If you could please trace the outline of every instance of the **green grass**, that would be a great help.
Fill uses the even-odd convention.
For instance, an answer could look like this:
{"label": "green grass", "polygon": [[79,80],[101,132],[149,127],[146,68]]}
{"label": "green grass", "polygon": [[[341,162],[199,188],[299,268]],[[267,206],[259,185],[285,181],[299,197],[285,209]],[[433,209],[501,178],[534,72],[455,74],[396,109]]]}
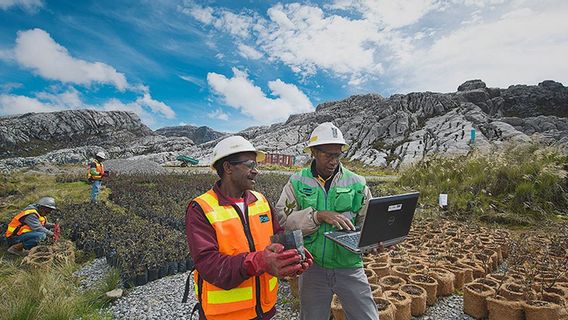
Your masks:
{"label": "green grass", "polygon": [[[108,303],[104,293],[110,290],[115,289],[119,279],[119,273],[115,270],[108,275],[105,279],[91,290],[84,292],[79,292],[77,280],[71,273],[79,267],[75,264],[57,265],[47,272],[32,269],[20,266],[20,258],[6,254],[6,245],[0,245],[0,301],[1,319],[75,319],[80,317],[84,319],[111,319],[110,314],[101,314],[99,309]],[[87,182],[76,179],[64,179],[51,175],[46,175],[31,171],[2,175],[0,179],[0,222],[6,223],[18,212],[29,204],[33,203],[43,196],[53,196],[59,205],[89,201],[90,195],[90,186]],[[106,201],[111,190],[103,188],[100,195],[101,200]],[[81,255],[78,251],[78,260]]]}
{"label": "green grass", "polygon": [[[561,151],[551,148],[544,148],[534,145],[510,145],[502,153],[476,154],[451,158],[433,157],[401,171],[399,181],[374,186],[374,194],[388,194],[413,190],[421,192],[422,211],[427,215],[451,216],[463,220],[477,220],[485,222],[515,226],[524,226],[537,225],[544,221],[564,220],[568,213],[568,201],[566,171],[567,157]],[[439,193],[448,193],[448,211],[441,211],[437,206]]]}
{"label": "green grass", "polygon": [[[57,182],[66,180],[56,176],[44,174],[40,174],[34,171],[28,171],[9,174],[0,176],[0,221],[9,221],[12,217],[29,204],[36,202],[40,198],[46,196],[54,197],[58,205],[76,203],[89,202],[91,186],[85,181]],[[104,185],[99,196],[101,200],[107,199],[110,192]]]}
{"label": "green grass", "polygon": [[360,175],[367,176],[394,176],[398,175],[396,170],[389,167],[383,167],[373,166],[367,165],[358,160],[348,161],[343,160],[342,164],[350,170]]}
{"label": "green grass", "polygon": [[20,260],[6,257],[0,257],[0,310],[2,310],[2,319],[44,319],[48,320],[73,319],[80,317],[84,319],[111,319],[111,315],[99,310],[109,302],[104,293],[115,288],[120,278],[116,269],[91,289],[83,293],[78,289],[77,280],[73,274],[77,267],[74,263],[55,265],[49,270],[32,269],[18,265]]}

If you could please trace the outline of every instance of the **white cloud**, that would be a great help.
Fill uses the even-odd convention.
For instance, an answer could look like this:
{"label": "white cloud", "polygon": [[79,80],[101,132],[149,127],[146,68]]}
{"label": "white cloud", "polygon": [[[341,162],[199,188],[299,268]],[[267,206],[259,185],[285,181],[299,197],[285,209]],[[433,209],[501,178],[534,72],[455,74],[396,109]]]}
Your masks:
{"label": "white cloud", "polygon": [[14,89],[22,88],[23,86],[23,84],[22,83],[12,82],[8,82],[6,83],[0,84],[0,91],[6,93],[7,93],[13,90]]}
{"label": "white cloud", "polygon": [[[277,4],[267,10],[268,19],[261,18],[255,13],[248,12],[236,14],[224,9],[210,9],[213,19],[206,22],[218,30],[226,32],[238,38],[237,51],[240,55],[249,59],[260,59],[263,55],[267,55],[269,61],[280,61],[287,65],[294,72],[304,78],[314,75],[320,70],[327,71],[331,74],[348,80],[352,84],[361,84],[365,81],[382,76],[384,69],[384,62],[397,58],[405,58],[411,38],[402,37],[394,31],[385,31],[386,22],[381,24],[369,18],[373,3],[369,1],[361,1],[349,4],[350,8],[357,8],[365,18],[357,19],[325,13],[321,8],[295,3],[285,5]],[[387,22],[392,25],[396,21],[398,26],[416,21],[434,7],[429,0],[413,0],[413,2],[403,5],[398,2],[381,1],[382,6],[392,9],[379,11],[384,17],[393,17],[393,22]],[[258,47],[252,47],[249,40],[246,45],[242,40],[251,38]],[[408,18],[398,17],[394,19],[398,14]],[[408,11],[413,13],[409,19]]]}
{"label": "white cloud", "polygon": [[60,108],[69,109],[73,109],[82,108],[84,104],[81,99],[80,94],[75,88],[70,88],[66,91],[61,93],[56,93],[40,92],[35,96],[39,99],[45,101],[54,106],[58,106]]}
{"label": "white cloud", "polygon": [[501,4],[505,2],[505,0],[463,0],[463,1],[465,5],[481,7],[491,6]]}
{"label": "white cloud", "polygon": [[106,111],[128,111],[136,113],[145,124],[150,125],[154,124],[155,120],[153,116],[147,111],[137,102],[133,102],[125,103],[117,99],[114,98],[110,99],[101,106],[102,109]]}
{"label": "white cloud", "polygon": [[488,85],[507,86],[513,83],[536,83],[546,79],[566,80],[568,66],[563,57],[568,49],[568,39],[565,35],[568,10],[566,1],[557,0],[540,1],[534,0],[407,0],[334,0],[330,4],[322,5],[294,3],[274,5],[267,10],[265,17],[248,9],[233,13],[223,8],[201,8],[211,13],[206,23],[216,30],[210,34],[217,36],[220,31],[238,38],[232,50],[245,57],[252,58],[247,52],[249,48],[268,58],[267,62],[282,62],[303,81],[321,71],[346,83],[345,87],[363,87],[371,90],[370,84],[379,84],[397,92],[402,90],[417,91],[421,90],[452,91],[463,81],[474,78],[482,78]]}
{"label": "white cloud", "polygon": [[254,48],[243,44],[239,44],[238,46],[238,50],[241,55],[242,56],[248,59],[257,60],[261,58],[262,58],[263,54]]}
{"label": "white cloud", "polygon": [[0,60],[2,60],[8,62],[15,60],[13,50],[7,49],[0,49]]}
{"label": "white cloud", "polygon": [[17,6],[30,13],[34,13],[38,11],[39,9],[43,7],[44,4],[42,0],[0,0],[0,9],[5,10],[7,10],[14,6]]}
{"label": "white cloud", "polygon": [[377,52],[376,45],[385,38],[377,33],[376,25],[364,20],[352,20],[336,15],[327,17],[320,8],[294,4],[284,6],[277,5],[269,9],[268,13],[272,20],[263,25],[258,25],[259,34],[258,41],[262,49],[274,60],[280,60],[295,70],[300,70],[303,75],[313,75],[319,69],[326,69],[340,75],[348,75],[364,72],[379,75],[382,69],[381,63],[376,62],[374,58]]}
{"label": "white cloud", "polygon": [[250,29],[253,25],[253,18],[245,15],[238,15],[233,13],[225,10],[220,12],[218,19],[212,23],[219,29],[223,29],[227,31],[231,34],[243,38],[248,38],[250,34]]}
{"label": "white cloud", "polygon": [[200,87],[205,87],[205,81],[200,78],[190,75],[178,75],[180,78],[186,81],[194,84]]}
{"label": "white cloud", "polygon": [[271,81],[267,84],[271,91],[271,95],[278,98],[271,98],[266,96],[259,87],[255,86],[248,78],[246,73],[235,68],[233,68],[234,77],[230,78],[214,73],[209,73],[207,78],[210,86],[220,96],[227,105],[239,110],[245,114],[250,116],[262,123],[272,123],[276,121],[282,121],[292,114],[310,112],[314,111],[314,108],[306,95],[302,92],[294,85],[285,83],[280,80]]}
{"label": "white cloud", "polygon": [[153,99],[150,94],[147,87],[141,85],[138,89],[142,95],[138,97],[133,101],[127,102],[123,102],[115,98],[110,99],[101,105],[92,105],[88,104],[83,101],[79,92],[75,88],[69,87],[66,91],[58,93],[46,92],[37,93],[35,97],[31,97],[18,95],[4,94],[0,94],[0,114],[5,115],[19,114],[29,112],[50,112],[63,110],[80,109],[86,108],[90,109],[110,111],[111,110],[132,111],[139,115],[142,121],[149,125],[155,123],[155,118],[158,116],[170,119],[175,118],[175,112],[168,106],[162,102]]}
{"label": "white cloud", "polygon": [[229,116],[221,109],[217,109],[207,114],[208,117],[212,119],[216,119],[225,121],[229,120]]}
{"label": "white cloud", "polygon": [[402,1],[398,0],[359,0],[347,3],[343,1],[338,2],[332,7],[344,9],[354,9],[362,14],[365,19],[383,28],[390,29],[394,29],[399,28],[417,23],[421,18],[431,11],[440,8],[437,0],[406,0]]}
{"label": "white cloud", "polygon": [[45,103],[35,98],[31,98],[26,96],[5,94],[1,94],[0,97],[0,114],[7,115],[21,114],[31,112],[48,112],[61,110],[61,108],[57,106],[54,106],[48,103]]}
{"label": "white cloud", "polygon": [[210,24],[214,20],[213,13],[213,9],[211,8],[206,8],[195,6],[196,7],[182,9],[183,14],[184,13],[192,16],[199,21],[205,24]]}
{"label": "white cloud", "polygon": [[525,17],[530,17],[533,13],[534,15],[534,11],[529,8],[522,8],[520,9],[514,10],[503,15],[501,18],[505,20],[508,19],[520,18]]}
{"label": "white cloud", "polygon": [[6,115],[19,114],[30,112],[49,112],[72,109],[84,108],[85,106],[81,99],[80,94],[76,89],[71,87],[64,91],[59,93],[47,92],[39,92],[33,97],[19,95],[5,94],[0,95],[0,114]]}
{"label": "white cloud", "polygon": [[507,87],[512,84],[535,84],[546,79],[552,79],[566,83],[568,79],[568,66],[565,62],[565,58],[568,54],[568,38],[565,33],[568,28],[568,21],[565,17],[568,13],[568,8],[564,5],[539,10],[523,8],[514,10],[495,21],[472,25],[467,25],[446,36],[437,39],[432,46],[424,48],[413,53],[412,62],[400,66],[399,72],[406,75],[402,81],[405,87],[414,90],[455,91],[458,85],[466,80],[480,78],[490,86]]}
{"label": "white cloud", "polygon": [[48,33],[40,29],[34,29],[18,32],[14,51],[16,60],[20,65],[33,70],[37,74],[47,79],[60,81],[64,83],[71,83],[83,85],[90,85],[93,83],[101,83],[114,85],[118,89],[122,91],[126,89],[128,85],[124,74],[118,72],[112,67],[101,62],[89,62],[72,57],[69,53],[67,49],[55,42]]}
{"label": "white cloud", "polygon": [[143,96],[138,98],[134,101],[130,102],[123,102],[114,98],[110,99],[101,106],[102,109],[108,111],[114,110],[119,111],[130,111],[136,113],[145,124],[150,125],[155,125],[156,115],[160,115],[166,118],[171,119],[175,117],[175,112],[168,106],[162,102],[154,100],[151,96],[149,92],[144,92]]}
{"label": "white cloud", "polygon": [[136,99],[135,103],[143,107],[148,107],[154,113],[163,115],[165,118],[172,119],[175,117],[175,113],[171,107],[160,101],[154,100],[151,96],[148,89],[145,89],[143,95],[143,96]]}
{"label": "white cloud", "polygon": [[203,7],[196,5],[191,5],[188,7],[178,9],[185,14],[193,17],[197,20],[206,25],[212,24],[214,26],[218,29],[229,33],[234,36],[242,38],[248,38],[250,31],[250,29],[253,25],[253,17],[242,14],[236,14],[230,11],[223,9],[215,9],[208,7]]}

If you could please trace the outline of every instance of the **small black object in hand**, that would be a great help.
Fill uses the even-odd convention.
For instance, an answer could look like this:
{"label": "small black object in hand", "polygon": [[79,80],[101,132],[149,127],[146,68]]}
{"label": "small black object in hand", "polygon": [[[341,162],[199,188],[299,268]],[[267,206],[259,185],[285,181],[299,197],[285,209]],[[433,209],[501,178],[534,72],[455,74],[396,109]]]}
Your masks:
{"label": "small black object in hand", "polygon": [[305,255],[303,239],[303,235],[301,230],[296,230],[292,231],[288,231],[276,234],[271,237],[271,243],[279,243],[284,246],[284,250],[293,249],[297,249],[297,250],[301,256],[302,263],[305,259]]}

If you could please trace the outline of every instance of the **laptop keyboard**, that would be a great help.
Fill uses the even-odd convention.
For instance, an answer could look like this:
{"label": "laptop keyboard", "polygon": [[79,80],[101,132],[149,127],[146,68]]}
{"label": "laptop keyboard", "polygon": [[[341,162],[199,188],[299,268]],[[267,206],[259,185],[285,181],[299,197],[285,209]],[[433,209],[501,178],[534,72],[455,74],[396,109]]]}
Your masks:
{"label": "laptop keyboard", "polygon": [[340,237],[341,241],[350,246],[354,248],[357,248],[359,244],[360,237],[360,233],[358,232],[354,233],[353,233],[345,235]]}

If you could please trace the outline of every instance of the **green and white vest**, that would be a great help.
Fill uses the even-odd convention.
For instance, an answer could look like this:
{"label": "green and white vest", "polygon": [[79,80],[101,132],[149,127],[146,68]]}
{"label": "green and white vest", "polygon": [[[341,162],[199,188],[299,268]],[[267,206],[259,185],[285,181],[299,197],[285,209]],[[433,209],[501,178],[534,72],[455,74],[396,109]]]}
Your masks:
{"label": "green and white vest", "polygon": [[[300,210],[310,207],[314,208],[319,211],[351,212],[352,224],[355,224],[356,218],[364,203],[364,190],[366,183],[365,179],[343,167],[340,170],[337,174],[341,176],[333,182],[327,193],[319,182],[314,178],[310,166],[292,175],[290,181],[294,189],[295,195]],[[324,236],[325,232],[336,230],[335,227],[329,224],[322,222],[316,232],[310,235],[304,236],[304,245],[312,254],[316,263],[321,267],[330,269],[337,268],[354,268],[363,266],[361,256],[350,252]]]}

